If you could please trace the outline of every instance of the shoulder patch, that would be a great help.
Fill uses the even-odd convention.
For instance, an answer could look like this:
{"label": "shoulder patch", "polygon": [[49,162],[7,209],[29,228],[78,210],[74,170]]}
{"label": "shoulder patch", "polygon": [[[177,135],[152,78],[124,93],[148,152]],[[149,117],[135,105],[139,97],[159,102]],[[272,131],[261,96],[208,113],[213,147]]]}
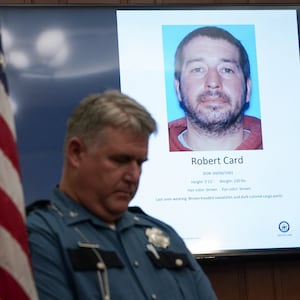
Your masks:
{"label": "shoulder patch", "polygon": [[47,207],[50,203],[50,200],[45,199],[42,199],[38,200],[32,203],[27,206],[26,207],[26,214],[27,216],[33,211],[36,209],[43,208]]}

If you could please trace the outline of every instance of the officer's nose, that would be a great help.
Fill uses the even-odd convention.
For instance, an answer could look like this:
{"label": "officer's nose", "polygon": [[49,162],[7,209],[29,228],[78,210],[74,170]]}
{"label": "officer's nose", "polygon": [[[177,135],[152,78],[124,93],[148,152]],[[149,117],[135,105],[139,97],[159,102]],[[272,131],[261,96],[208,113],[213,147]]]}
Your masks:
{"label": "officer's nose", "polygon": [[127,167],[125,176],[126,180],[130,182],[131,183],[138,183],[141,173],[141,166],[138,162],[134,161],[132,161]]}

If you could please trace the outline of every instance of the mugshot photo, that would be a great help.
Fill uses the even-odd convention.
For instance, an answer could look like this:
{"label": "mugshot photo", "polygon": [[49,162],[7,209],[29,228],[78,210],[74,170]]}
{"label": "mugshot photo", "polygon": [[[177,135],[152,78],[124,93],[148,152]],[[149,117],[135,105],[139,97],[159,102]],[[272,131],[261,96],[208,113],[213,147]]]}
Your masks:
{"label": "mugshot photo", "polygon": [[163,25],[162,29],[165,70],[166,95],[169,141],[169,151],[178,151],[255,150],[263,148],[261,122],[259,88],[256,55],[255,30],[254,25]]}

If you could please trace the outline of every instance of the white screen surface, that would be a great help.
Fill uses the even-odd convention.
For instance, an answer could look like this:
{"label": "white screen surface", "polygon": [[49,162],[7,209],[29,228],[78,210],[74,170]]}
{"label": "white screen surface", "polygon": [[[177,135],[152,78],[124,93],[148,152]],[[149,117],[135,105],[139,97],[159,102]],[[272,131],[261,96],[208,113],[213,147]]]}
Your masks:
{"label": "white screen surface", "polygon": [[[298,151],[300,142],[298,133],[300,129],[298,118],[300,75],[297,24],[297,15],[295,10],[214,10],[185,10],[173,11],[155,10],[151,11],[127,10],[117,13],[121,90],[144,104],[158,122],[158,134],[150,139],[149,160],[144,167],[139,190],[132,204],[140,206],[148,213],[171,224],[183,238],[193,254],[215,253],[228,250],[266,249],[300,247],[299,192],[297,187],[299,183],[298,171],[300,166]],[[164,50],[165,45],[162,34],[164,26],[181,26],[219,25],[224,26],[245,25],[254,27],[257,80],[256,85],[256,96],[259,100],[259,114],[262,124],[263,150],[169,152],[168,123],[167,100],[170,88],[166,79],[166,56]]]}

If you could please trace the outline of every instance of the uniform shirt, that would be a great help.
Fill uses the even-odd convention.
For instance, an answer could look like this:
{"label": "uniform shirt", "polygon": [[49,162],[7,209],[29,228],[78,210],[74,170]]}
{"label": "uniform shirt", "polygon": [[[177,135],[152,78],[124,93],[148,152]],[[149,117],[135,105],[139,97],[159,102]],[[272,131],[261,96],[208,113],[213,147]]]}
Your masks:
{"label": "uniform shirt", "polygon": [[104,300],[101,294],[101,283],[105,282],[105,276],[99,271],[101,266],[98,262],[104,261],[107,269],[109,287],[112,300],[197,300],[216,300],[215,294],[208,279],[198,263],[187,249],[183,241],[171,227],[162,222],[139,211],[135,213],[127,211],[114,228],[103,222],[97,217],[61,192],[59,189],[55,189],[51,201],[46,201],[33,206],[27,220],[30,249],[33,266],[34,276],[40,300]]}
{"label": "uniform shirt", "polygon": [[[249,132],[249,134],[245,140],[234,150],[247,150],[262,149],[261,121],[258,118],[250,116],[244,116],[243,126],[244,130]],[[180,119],[173,121],[168,124],[169,130],[169,143],[170,151],[192,151],[191,149],[186,147],[179,141],[178,136],[187,129],[186,119],[185,117]]]}

